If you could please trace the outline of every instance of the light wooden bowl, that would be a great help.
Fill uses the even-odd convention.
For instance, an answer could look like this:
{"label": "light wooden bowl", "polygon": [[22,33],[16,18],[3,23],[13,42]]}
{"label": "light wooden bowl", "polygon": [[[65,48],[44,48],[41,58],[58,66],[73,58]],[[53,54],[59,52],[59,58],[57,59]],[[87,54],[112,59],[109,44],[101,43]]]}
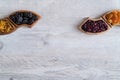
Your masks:
{"label": "light wooden bowl", "polygon": [[109,25],[114,26],[120,26],[120,23],[113,25],[107,21],[109,20],[106,19],[106,15],[110,14],[112,12],[116,11],[120,12],[120,10],[111,10],[113,11],[106,12],[102,17]]}
{"label": "light wooden bowl", "polygon": [[[85,21],[81,22],[83,23],[78,27],[79,30],[87,34],[93,34],[91,35],[95,34],[99,34],[103,33],[107,31],[112,27],[107,23],[106,22],[102,17],[96,19],[92,19],[88,17]],[[100,32],[95,33],[89,32],[84,31],[82,28],[82,26],[89,20],[96,21],[101,20],[105,22],[108,27],[108,30]]]}
{"label": "light wooden bowl", "polygon": [[3,19],[0,20],[6,20],[14,29],[9,32],[6,32],[2,33],[4,32],[0,33],[0,35],[4,35],[9,34],[13,32],[19,28],[19,27],[24,26],[28,26],[30,28],[34,26],[38,21],[40,18],[41,20],[41,16],[36,13],[32,11],[26,10],[18,10],[20,11],[16,11],[11,14],[12,15],[13,15],[17,12],[30,12],[37,16],[38,18],[38,20],[37,20],[32,24],[31,25],[25,24],[18,25],[15,23],[10,19],[10,15],[7,17]]}
{"label": "light wooden bowl", "polygon": [[23,24],[19,25],[13,22],[10,18],[10,16],[8,17],[9,19],[17,28],[23,26],[28,26],[30,28],[34,26],[42,17],[36,13],[32,11],[26,10],[19,10],[14,12],[10,15],[13,15],[17,12],[30,12],[37,16],[38,17],[38,21],[37,19],[33,24],[29,25],[27,24]]}

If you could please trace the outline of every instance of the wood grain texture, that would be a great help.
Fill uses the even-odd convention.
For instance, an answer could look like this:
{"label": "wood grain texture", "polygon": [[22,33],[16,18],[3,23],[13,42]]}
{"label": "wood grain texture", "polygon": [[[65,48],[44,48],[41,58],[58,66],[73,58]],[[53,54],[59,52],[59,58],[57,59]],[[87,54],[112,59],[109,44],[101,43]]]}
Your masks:
{"label": "wood grain texture", "polygon": [[120,46],[120,28],[116,26],[105,34],[97,35],[93,35],[93,36],[85,34],[79,31],[77,28],[80,24],[82,21],[84,17],[98,17],[104,13],[108,11],[113,9],[120,8],[119,4],[119,0],[109,0],[109,2],[105,0],[99,0],[101,1],[93,0],[36,0],[32,1],[24,0],[0,0],[0,17],[2,18],[8,15],[17,10],[24,9],[30,10],[34,11],[39,14],[42,15],[43,18],[31,29],[23,27],[18,29],[17,31],[9,35],[4,36],[0,36],[0,80],[120,80]]}

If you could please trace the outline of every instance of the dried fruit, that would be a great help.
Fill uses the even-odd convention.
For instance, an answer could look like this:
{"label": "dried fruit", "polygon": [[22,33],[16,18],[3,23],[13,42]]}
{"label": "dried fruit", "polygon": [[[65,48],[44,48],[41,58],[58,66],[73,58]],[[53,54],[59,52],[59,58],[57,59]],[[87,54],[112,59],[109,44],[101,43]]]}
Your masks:
{"label": "dried fruit", "polygon": [[17,12],[11,15],[10,14],[10,18],[15,24],[19,25],[26,24],[30,25],[34,23],[35,21],[39,19],[39,17],[31,12],[27,12],[23,11],[24,12]]}
{"label": "dried fruit", "polygon": [[0,34],[7,34],[12,32],[16,29],[14,25],[10,22],[9,21],[8,19],[4,19],[0,20]]}
{"label": "dried fruit", "polygon": [[93,19],[95,20],[91,19],[87,19],[80,27],[81,30],[88,33],[98,33],[107,31],[109,29],[109,25],[102,19],[101,18],[99,19]]}
{"label": "dried fruit", "polygon": [[8,17],[3,19],[0,19],[0,35],[8,34],[11,33],[16,30],[19,26],[24,25],[29,26],[27,27],[31,27],[34,25],[32,24],[36,24],[34,23],[40,19],[40,16],[35,13],[31,12],[32,11],[21,10],[16,12],[15,12]]}
{"label": "dried fruit", "polygon": [[110,23],[112,25],[120,25],[120,10],[116,10],[112,11],[106,14],[105,17],[105,18],[109,24]]}
{"label": "dried fruit", "polygon": [[81,26],[79,26],[79,29],[87,33],[91,33],[94,34],[104,32],[111,28],[112,28],[112,26],[116,25],[120,25],[120,10],[115,10],[111,11],[107,13],[101,17],[97,19],[89,19],[89,18],[85,21],[83,22]]}

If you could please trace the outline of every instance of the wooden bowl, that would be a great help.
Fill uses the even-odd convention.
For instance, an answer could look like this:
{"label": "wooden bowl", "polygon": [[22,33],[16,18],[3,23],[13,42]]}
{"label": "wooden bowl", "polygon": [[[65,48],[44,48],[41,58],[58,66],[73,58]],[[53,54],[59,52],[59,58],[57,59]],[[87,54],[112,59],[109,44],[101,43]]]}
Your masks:
{"label": "wooden bowl", "polygon": [[[1,28],[0,35],[10,34],[11,33],[18,29],[19,27],[24,26],[28,26],[30,28],[35,25],[36,22],[40,19],[41,19],[41,16],[36,13],[32,11],[26,10],[18,10],[20,11],[16,11],[14,12],[9,16],[3,19],[1,19],[1,21],[5,21],[5,23],[7,26],[7,28],[6,31],[2,31],[5,30],[2,28],[6,27],[6,26],[3,26]],[[10,19],[10,16],[15,14],[17,13],[15,12],[30,12],[38,17],[38,19],[31,24],[30,25],[28,24],[21,24],[19,25],[14,22]],[[7,30],[10,28],[12,30],[8,32]]]}
{"label": "wooden bowl", "polygon": [[[41,16],[36,13],[32,11],[26,10],[19,10],[14,12],[8,17],[8,18],[17,28],[23,26],[28,26],[30,28],[34,26],[38,21],[39,20],[41,19]],[[38,17],[38,19],[30,25],[26,24],[21,24],[19,25],[13,22],[10,18],[10,16],[16,14],[16,12],[30,12]]]}
{"label": "wooden bowl", "polygon": [[120,23],[116,24],[112,25],[114,24],[109,23],[109,22],[106,18],[107,15],[111,13],[116,11],[120,13],[120,10],[111,10],[113,11],[106,12],[102,17],[109,25],[113,26],[117,26],[118,25],[119,27]]}
{"label": "wooden bowl", "polygon": [[[4,35],[9,34],[13,32],[17,29],[15,25],[11,23],[9,19],[7,18],[5,18],[0,20],[8,22],[5,24],[8,25],[6,24],[10,25],[7,27],[13,29],[8,32],[1,32],[0,30],[0,35]],[[4,25],[4,27],[5,27],[5,26]]]}
{"label": "wooden bowl", "polygon": [[[86,20],[82,22],[82,23],[78,28],[78,29],[87,34],[99,34],[103,33],[107,31],[112,27],[107,23],[106,22],[103,18],[99,17],[101,18],[95,19],[87,18]],[[108,27],[108,29],[104,31],[100,32],[92,33],[94,32],[88,32],[83,30],[82,27],[88,20],[95,21],[101,20],[105,22],[105,23]]]}

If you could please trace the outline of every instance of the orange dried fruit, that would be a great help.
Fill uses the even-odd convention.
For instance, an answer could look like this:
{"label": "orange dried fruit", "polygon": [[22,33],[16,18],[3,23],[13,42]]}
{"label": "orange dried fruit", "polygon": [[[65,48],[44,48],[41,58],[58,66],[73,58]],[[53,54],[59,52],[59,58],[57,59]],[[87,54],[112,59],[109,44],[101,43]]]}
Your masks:
{"label": "orange dried fruit", "polygon": [[112,11],[106,14],[105,17],[105,18],[109,24],[110,23],[112,25],[120,25],[120,10],[116,10]]}
{"label": "orange dried fruit", "polygon": [[3,34],[7,34],[12,32],[16,29],[14,25],[7,19],[1,19],[0,22],[0,35]]}

